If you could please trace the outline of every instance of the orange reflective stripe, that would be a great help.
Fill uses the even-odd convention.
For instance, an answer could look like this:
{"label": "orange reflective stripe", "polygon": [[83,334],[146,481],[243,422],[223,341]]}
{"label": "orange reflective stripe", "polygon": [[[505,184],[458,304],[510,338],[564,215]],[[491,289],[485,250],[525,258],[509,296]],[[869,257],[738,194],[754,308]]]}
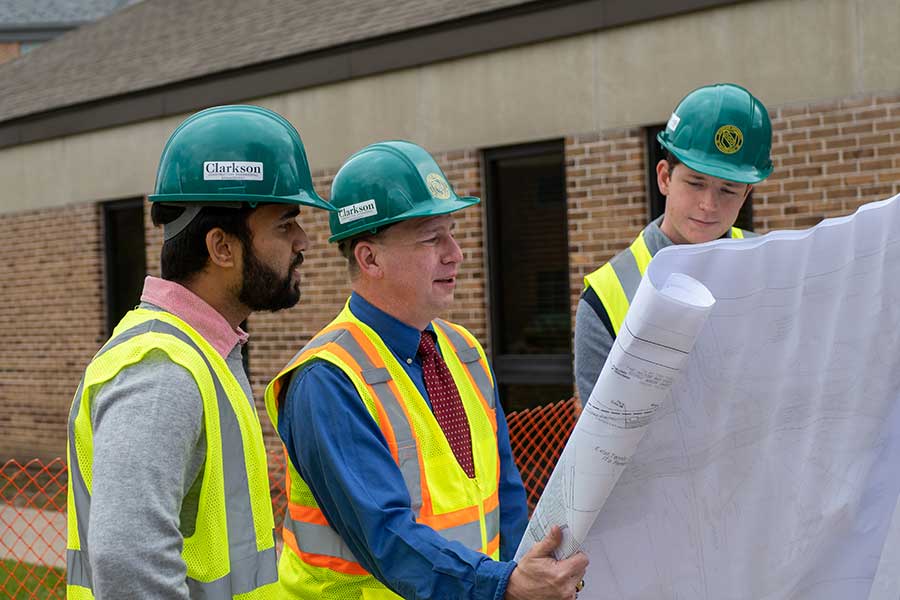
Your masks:
{"label": "orange reflective stripe", "polygon": [[[342,328],[350,334],[375,368],[386,368],[381,356],[368,337],[355,322],[346,321],[336,324],[336,328]],[[399,465],[399,453],[395,433],[381,401],[371,385],[365,383],[375,404],[377,415],[392,455],[395,460]],[[341,358],[358,373],[362,372],[361,366],[341,347]],[[391,379],[386,383],[397,399],[401,397],[395,382]],[[339,347],[336,342],[332,342],[329,347],[333,345]]]}
{"label": "orange reflective stripe", "polygon": [[487,548],[483,548],[481,552],[489,556],[490,556],[499,550],[500,537],[499,532],[493,539],[488,542]]}
{"label": "orange reflective stripe", "polygon": [[[376,411],[380,427],[385,436],[390,451],[395,461],[399,463],[399,457],[398,446],[393,428],[382,404],[376,393],[372,390],[370,385],[364,382],[364,385],[369,388],[369,394],[373,401]],[[356,373],[362,373],[362,368],[350,354],[342,347],[336,343],[332,342],[323,347],[341,359],[344,363],[353,368]]]}
{"label": "orange reflective stripe", "polygon": [[[421,523],[426,524],[436,530],[463,525],[470,522],[480,520],[479,507],[476,505],[438,515],[431,513],[426,516],[420,515],[417,521]],[[498,491],[494,491],[489,497],[484,500],[484,512],[487,513],[496,509],[499,505],[499,498]]]}
{"label": "orange reflective stripe", "polygon": [[419,475],[419,485],[421,496],[421,506],[417,518],[417,522],[423,515],[427,518],[433,514],[433,507],[425,470],[425,463],[421,446],[418,442],[413,426],[414,421],[409,413],[406,403],[401,400],[402,396],[393,379],[389,383],[397,401],[397,405],[402,411],[406,420],[410,427],[415,445],[417,456],[417,464]]}
{"label": "orange reflective stripe", "polygon": [[485,500],[484,505],[485,512],[489,512],[495,509],[499,506],[499,498],[498,491],[495,491]]}
{"label": "orange reflective stripe", "polygon": [[[276,406],[280,406],[282,388],[285,382],[285,375],[294,369],[312,353],[320,347],[314,346],[310,348],[305,346],[298,354],[293,357],[272,382],[272,390]],[[316,334],[313,339],[320,338],[324,335],[330,332],[340,328],[338,325],[332,324]]]}
{"label": "orange reflective stripe", "polygon": [[293,503],[289,503],[288,508],[290,516],[293,520],[311,523],[326,526],[330,526],[323,513],[319,507],[312,507]]}
{"label": "orange reflective stripe", "polygon": [[348,575],[358,575],[362,576],[371,575],[362,566],[357,563],[345,560],[340,558],[306,552],[299,549],[296,538],[293,533],[286,529],[283,532],[284,545],[304,562],[312,566],[329,569]]}
{"label": "orange reflective stripe", "polygon": [[427,525],[438,531],[448,528],[463,525],[480,520],[480,512],[478,506],[471,506],[465,508],[438,515],[432,514],[426,515],[420,515],[417,521]]}
{"label": "orange reflective stripe", "polygon": [[[437,515],[433,513],[424,516],[424,505],[423,508],[423,514],[417,518],[417,522],[427,525],[438,531],[442,529],[464,525],[471,522],[476,522],[480,521],[480,515],[479,508],[477,505]],[[499,498],[498,491],[494,491],[489,497],[484,500],[483,511],[488,513],[498,508],[499,504]]]}

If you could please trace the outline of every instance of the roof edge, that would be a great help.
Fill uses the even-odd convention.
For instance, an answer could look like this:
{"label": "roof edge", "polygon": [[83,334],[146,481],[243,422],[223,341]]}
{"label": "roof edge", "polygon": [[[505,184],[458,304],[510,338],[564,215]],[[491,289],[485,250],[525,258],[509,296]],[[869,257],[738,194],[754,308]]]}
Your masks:
{"label": "roof edge", "polygon": [[[643,2],[598,0],[551,0],[534,2],[338,46],[156,87],[19,117],[0,122],[0,148],[4,148],[189,112],[214,105],[237,103],[251,99],[479,54],[708,9],[745,2],[750,0],[647,0]],[[458,42],[461,38],[467,40],[464,47]]]}

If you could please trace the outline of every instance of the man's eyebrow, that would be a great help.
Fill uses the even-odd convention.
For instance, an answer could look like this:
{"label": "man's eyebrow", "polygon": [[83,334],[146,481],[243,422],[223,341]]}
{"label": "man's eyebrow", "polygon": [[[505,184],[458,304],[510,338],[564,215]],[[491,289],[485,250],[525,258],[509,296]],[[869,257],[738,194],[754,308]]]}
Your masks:
{"label": "man's eyebrow", "polygon": [[289,208],[283,212],[279,220],[282,221],[294,219],[300,214],[300,208],[295,206]]}

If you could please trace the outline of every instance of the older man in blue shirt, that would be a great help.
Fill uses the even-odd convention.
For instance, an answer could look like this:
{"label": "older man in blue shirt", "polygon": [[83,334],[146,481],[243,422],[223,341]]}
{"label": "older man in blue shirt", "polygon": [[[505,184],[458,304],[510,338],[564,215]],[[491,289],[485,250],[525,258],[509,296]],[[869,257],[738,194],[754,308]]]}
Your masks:
{"label": "older man in blue shirt", "polygon": [[573,598],[588,562],[583,554],[558,562],[552,554],[562,537],[557,529],[517,563],[511,560],[527,523],[525,492],[511,453],[508,432],[491,371],[481,346],[465,328],[436,318],[450,307],[462,254],[452,234],[454,211],[476,203],[478,199],[457,197],[432,158],[422,148],[406,142],[385,142],[367,147],[349,159],[334,179],[331,202],[340,209],[331,221],[332,236],[349,262],[353,293],[343,311],[302,350],[267,389],[267,405],[290,457],[290,503],[285,528],[285,549],[278,569],[283,592],[290,597],[395,598]]}

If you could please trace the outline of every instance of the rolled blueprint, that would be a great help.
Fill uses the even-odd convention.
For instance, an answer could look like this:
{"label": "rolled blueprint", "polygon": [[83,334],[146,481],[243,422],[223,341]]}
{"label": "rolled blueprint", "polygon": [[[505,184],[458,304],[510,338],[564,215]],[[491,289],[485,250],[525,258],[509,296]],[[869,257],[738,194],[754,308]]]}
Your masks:
{"label": "rolled blueprint", "polygon": [[517,561],[556,524],[563,530],[563,541],[557,551],[557,559],[566,558],[579,550],[605,502],[634,452],[654,414],[664,402],[710,313],[715,300],[707,288],[689,276],[673,272],[658,290],[648,276],[642,280],[602,371],[536,507],[516,554]]}

